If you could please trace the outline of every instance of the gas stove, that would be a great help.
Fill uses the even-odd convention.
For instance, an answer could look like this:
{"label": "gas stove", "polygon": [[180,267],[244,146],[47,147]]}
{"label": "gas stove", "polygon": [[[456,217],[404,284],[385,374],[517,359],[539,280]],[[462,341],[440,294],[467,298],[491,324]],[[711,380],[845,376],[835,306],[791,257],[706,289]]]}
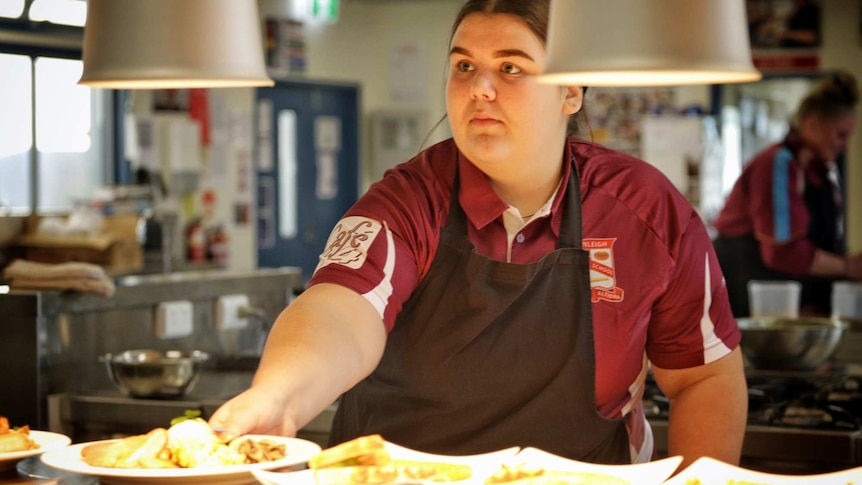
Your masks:
{"label": "gas stove", "polygon": [[783,376],[748,378],[749,410],[749,423],[772,426],[855,431],[862,429],[862,391],[859,386],[862,378],[850,376],[827,376],[802,377],[798,376]]}
{"label": "gas stove", "polygon": [[[862,377],[831,374],[800,374],[775,372],[754,374],[747,377],[749,403],[748,424],[753,425],[828,430],[857,431],[862,430]],[[668,401],[653,380],[647,380],[644,397],[646,416],[651,419],[667,419],[669,408]]]}
{"label": "gas stove", "polygon": [[[743,465],[749,468],[774,473],[805,474],[835,471],[862,465],[862,372],[844,367],[833,367],[811,372],[761,371],[746,368],[749,403],[748,418],[742,458]],[[644,408],[656,436],[656,444],[660,454],[667,451],[666,437],[669,402],[650,377],[645,387]]]}

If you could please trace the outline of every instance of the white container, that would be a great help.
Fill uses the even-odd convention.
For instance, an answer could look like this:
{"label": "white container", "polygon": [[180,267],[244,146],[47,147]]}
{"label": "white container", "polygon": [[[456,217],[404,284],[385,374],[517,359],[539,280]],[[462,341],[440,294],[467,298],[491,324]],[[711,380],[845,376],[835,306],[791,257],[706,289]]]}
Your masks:
{"label": "white container", "polygon": [[748,286],[750,313],[752,317],[797,318],[799,313],[801,287],[801,283],[794,281],[749,281]]}
{"label": "white container", "polygon": [[862,283],[845,281],[837,281],[832,284],[831,302],[832,310],[831,317],[855,321],[862,321]]}

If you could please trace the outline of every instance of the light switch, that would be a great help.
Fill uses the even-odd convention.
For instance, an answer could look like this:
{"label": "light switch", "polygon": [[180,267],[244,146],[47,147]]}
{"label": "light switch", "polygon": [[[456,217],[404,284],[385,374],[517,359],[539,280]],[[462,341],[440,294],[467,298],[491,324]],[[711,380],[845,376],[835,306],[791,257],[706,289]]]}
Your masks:
{"label": "light switch", "polygon": [[194,327],[193,318],[193,305],[192,301],[183,300],[159,303],[156,309],[155,328],[156,337],[162,339],[169,339],[185,337],[191,335]]}

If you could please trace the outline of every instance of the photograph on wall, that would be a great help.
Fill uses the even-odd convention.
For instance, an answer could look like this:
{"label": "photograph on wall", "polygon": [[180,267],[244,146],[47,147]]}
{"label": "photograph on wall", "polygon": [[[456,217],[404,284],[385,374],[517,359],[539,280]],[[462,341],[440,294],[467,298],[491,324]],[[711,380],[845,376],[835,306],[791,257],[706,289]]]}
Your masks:
{"label": "photograph on wall", "polygon": [[780,49],[817,48],[821,46],[821,8],[819,0],[747,0],[747,11],[750,41],[753,49]]}

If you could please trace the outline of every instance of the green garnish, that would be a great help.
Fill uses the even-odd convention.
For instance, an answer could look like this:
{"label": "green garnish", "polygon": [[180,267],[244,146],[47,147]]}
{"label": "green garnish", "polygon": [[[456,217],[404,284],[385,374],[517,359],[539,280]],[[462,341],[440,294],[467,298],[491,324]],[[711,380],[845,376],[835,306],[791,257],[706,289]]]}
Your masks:
{"label": "green garnish", "polygon": [[175,418],[171,420],[170,425],[172,426],[177,424],[188,420],[200,418],[202,414],[201,410],[195,409],[186,409],[184,415]]}

